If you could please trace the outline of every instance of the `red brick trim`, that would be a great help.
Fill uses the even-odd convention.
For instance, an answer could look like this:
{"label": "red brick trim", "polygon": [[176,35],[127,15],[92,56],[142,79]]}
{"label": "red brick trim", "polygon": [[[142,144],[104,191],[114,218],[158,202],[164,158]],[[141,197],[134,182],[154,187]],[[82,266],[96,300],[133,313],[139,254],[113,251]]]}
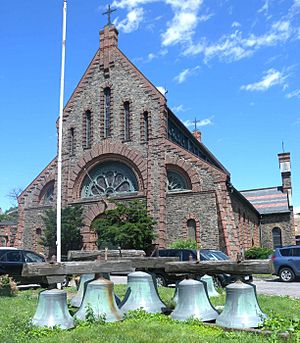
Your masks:
{"label": "red brick trim", "polygon": [[107,140],[102,144],[96,145],[89,151],[85,153],[81,159],[80,159],[70,175],[70,178],[68,184],[68,201],[77,201],[80,197],[80,191],[82,183],[86,175],[86,170],[89,170],[99,163],[110,160],[121,161],[131,167],[135,174],[139,185],[139,194],[145,194],[147,175],[147,165],[144,158],[137,152],[125,146],[121,143],[113,143]]}
{"label": "red brick trim", "polygon": [[[113,112],[114,106],[114,87],[112,83],[108,80],[107,80],[101,85],[100,92],[100,116],[99,120],[100,124],[100,136],[102,139],[106,139],[112,136],[113,129],[114,129],[113,125],[114,121],[113,119],[114,110]],[[104,94],[104,90],[109,87],[110,91],[110,132],[108,136],[106,138],[105,133],[105,105],[104,101],[105,99]]]}
{"label": "red brick trim", "polygon": [[183,233],[186,239],[188,239],[188,230],[187,223],[189,219],[195,220],[196,224],[196,241],[199,248],[201,244],[200,235],[200,221],[194,214],[190,213],[185,217],[185,218],[182,223]]}
{"label": "red brick trim", "polygon": [[197,192],[202,191],[201,181],[196,169],[197,168],[194,168],[192,164],[176,157],[175,157],[168,154],[166,156],[166,168],[177,170],[187,176],[190,182],[192,191]]}
{"label": "red brick trim", "polygon": [[218,216],[219,231],[220,237],[220,243],[223,239],[224,247],[220,247],[226,249],[226,253],[233,258],[236,258],[238,252],[240,252],[239,245],[240,247],[239,239],[238,228],[235,223],[233,209],[230,197],[227,188],[226,182],[221,182],[217,184],[216,197]]}
{"label": "red brick trim", "polygon": [[[134,140],[133,119],[133,112],[134,114],[133,107],[133,103],[131,99],[126,98],[122,98],[120,108],[119,107],[120,114],[119,119],[120,117],[120,134],[119,136],[121,141],[129,141]],[[125,140],[125,103],[129,102],[129,138]]]}

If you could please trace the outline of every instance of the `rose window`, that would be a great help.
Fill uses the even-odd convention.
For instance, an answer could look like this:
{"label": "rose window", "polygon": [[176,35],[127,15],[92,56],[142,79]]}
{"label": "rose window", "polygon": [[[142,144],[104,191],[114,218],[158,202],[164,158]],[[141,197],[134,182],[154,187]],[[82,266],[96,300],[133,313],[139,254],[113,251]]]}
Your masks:
{"label": "rose window", "polygon": [[111,162],[107,163],[101,164],[95,167],[90,171],[86,172],[81,193],[81,198],[87,198],[101,196],[107,196],[120,194],[125,193],[133,193],[138,191],[137,181],[135,176],[132,170],[126,165],[122,163],[116,162]]}

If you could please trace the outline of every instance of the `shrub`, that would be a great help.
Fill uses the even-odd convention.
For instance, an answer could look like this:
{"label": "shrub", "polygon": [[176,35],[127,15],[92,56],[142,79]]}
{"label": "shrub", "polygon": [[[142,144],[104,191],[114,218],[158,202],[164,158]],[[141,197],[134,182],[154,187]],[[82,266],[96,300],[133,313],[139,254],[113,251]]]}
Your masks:
{"label": "shrub", "polygon": [[5,296],[15,296],[18,290],[15,282],[12,278],[7,275],[3,275],[1,276],[0,277],[0,295]]}
{"label": "shrub", "polygon": [[269,255],[273,254],[273,250],[269,248],[259,247],[253,247],[246,251],[245,252],[245,258],[248,259],[268,259]]}
{"label": "shrub", "polygon": [[119,246],[123,249],[139,249],[147,251],[152,246],[152,242],[156,237],[154,231],[154,227],[156,223],[152,217],[147,212],[146,204],[142,201],[134,200],[126,203],[116,202],[112,202],[116,207],[113,209],[106,210],[105,213],[98,218],[93,222],[92,227],[98,234],[98,247],[103,248],[108,247],[110,250]]}
{"label": "shrub", "polygon": [[197,242],[195,240],[189,239],[180,239],[170,244],[169,248],[176,249],[197,249]]}

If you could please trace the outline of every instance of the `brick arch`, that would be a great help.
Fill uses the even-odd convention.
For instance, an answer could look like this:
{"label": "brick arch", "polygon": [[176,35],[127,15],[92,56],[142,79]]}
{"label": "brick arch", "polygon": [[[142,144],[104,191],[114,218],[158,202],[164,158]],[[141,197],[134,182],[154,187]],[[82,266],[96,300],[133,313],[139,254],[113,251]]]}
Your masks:
{"label": "brick arch", "polygon": [[[52,173],[48,175],[39,183],[38,188],[37,186],[32,194],[33,198],[33,200],[32,198],[33,203],[38,204],[40,203],[41,197],[42,194],[46,187],[52,182],[55,184],[55,172],[52,172]],[[54,193],[56,193],[55,186],[54,188]]]}
{"label": "brick arch", "polygon": [[80,198],[80,189],[85,176],[85,170],[89,170],[98,164],[110,160],[116,160],[124,163],[131,167],[138,181],[140,195],[144,195],[146,190],[147,174],[147,164],[144,159],[140,154],[120,143],[110,143],[106,142],[103,144],[99,144],[89,151],[87,151],[79,161],[70,176],[70,180],[68,184],[68,192],[69,198],[74,200]]}
{"label": "brick arch", "polygon": [[192,164],[176,157],[171,156],[167,155],[166,158],[166,168],[170,167],[179,170],[183,170],[185,174],[189,177],[190,182],[192,191],[197,192],[201,191],[202,189],[201,181],[197,172],[195,168],[193,168]]}
{"label": "brick arch", "polygon": [[187,224],[188,220],[192,219],[195,220],[196,224],[196,241],[199,247],[200,243],[201,245],[200,236],[200,221],[194,214],[190,213],[184,218],[184,219],[182,223],[183,233],[184,237],[188,238],[188,229]]}

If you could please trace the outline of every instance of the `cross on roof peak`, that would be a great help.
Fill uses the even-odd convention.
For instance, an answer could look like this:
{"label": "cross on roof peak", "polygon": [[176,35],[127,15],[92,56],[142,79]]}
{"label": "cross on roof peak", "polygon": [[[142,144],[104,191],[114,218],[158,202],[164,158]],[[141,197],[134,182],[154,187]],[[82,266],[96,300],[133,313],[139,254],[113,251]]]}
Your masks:
{"label": "cross on roof peak", "polygon": [[108,5],[108,8],[106,12],[102,13],[103,15],[107,15],[108,17],[108,21],[107,25],[111,25],[111,13],[117,10],[115,9],[111,9],[111,7],[112,6]]}

